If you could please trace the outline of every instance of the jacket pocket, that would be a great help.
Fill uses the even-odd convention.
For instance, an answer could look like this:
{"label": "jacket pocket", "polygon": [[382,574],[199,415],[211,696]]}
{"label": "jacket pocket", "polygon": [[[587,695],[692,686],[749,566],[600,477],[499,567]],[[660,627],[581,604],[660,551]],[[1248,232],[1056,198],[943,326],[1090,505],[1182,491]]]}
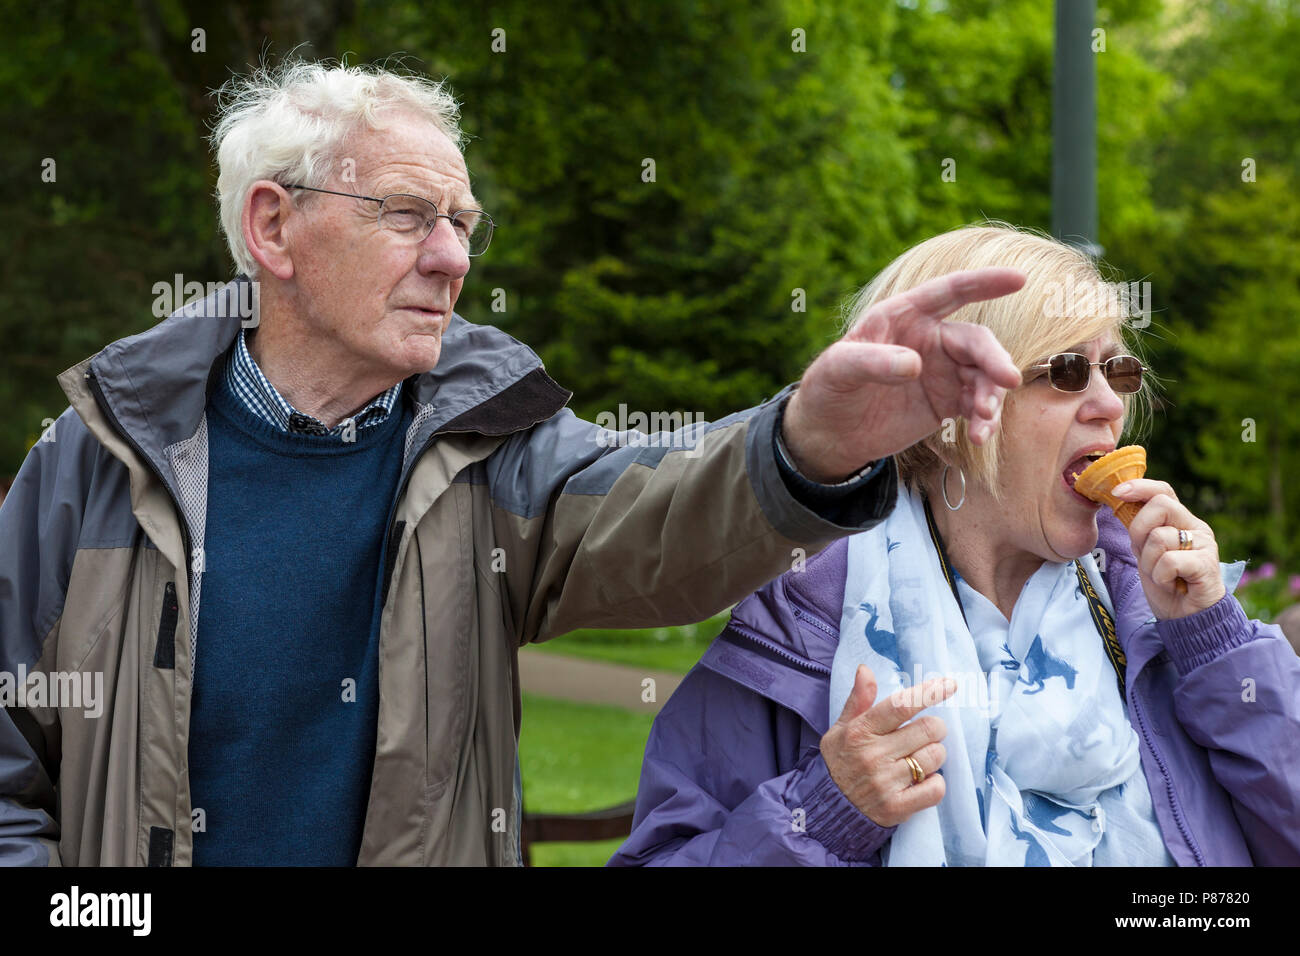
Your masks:
{"label": "jacket pocket", "polygon": [[175,635],[178,613],[178,601],[174,582],[168,581],[165,586],[154,658],[154,666],[161,669],[175,669]]}

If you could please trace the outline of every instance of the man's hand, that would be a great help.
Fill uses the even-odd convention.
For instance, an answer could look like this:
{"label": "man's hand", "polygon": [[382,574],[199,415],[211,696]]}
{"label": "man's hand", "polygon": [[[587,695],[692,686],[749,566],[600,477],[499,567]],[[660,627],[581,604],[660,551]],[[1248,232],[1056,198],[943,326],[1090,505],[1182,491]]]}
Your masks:
{"label": "man's hand", "polygon": [[1024,274],[1010,268],[983,268],[941,276],[874,305],[840,340],[827,348],[808,368],[785,410],[781,437],[801,475],[824,484],[841,481],[868,463],[903,450],[937,430],[945,418],[966,417],[972,442],[979,446],[991,435],[1000,417],[1005,391],[1021,384],[1021,374],[995,336],[986,327],[942,320],[965,304],[1011,294],[1025,284]]}

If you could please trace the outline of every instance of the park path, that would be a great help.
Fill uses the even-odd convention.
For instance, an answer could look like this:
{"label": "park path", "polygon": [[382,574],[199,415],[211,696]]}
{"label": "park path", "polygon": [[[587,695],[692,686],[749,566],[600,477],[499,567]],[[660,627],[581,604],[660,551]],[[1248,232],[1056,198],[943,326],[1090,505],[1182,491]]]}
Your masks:
{"label": "park path", "polygon": [[[525,649],[519,655],[520,677],[522,688],[526,693],[581,702],[621,707],[636,712],[656,714],[682,680],[684,675],[668,672]],[[653,680],[652,686],[645,684],[646,679]]]}

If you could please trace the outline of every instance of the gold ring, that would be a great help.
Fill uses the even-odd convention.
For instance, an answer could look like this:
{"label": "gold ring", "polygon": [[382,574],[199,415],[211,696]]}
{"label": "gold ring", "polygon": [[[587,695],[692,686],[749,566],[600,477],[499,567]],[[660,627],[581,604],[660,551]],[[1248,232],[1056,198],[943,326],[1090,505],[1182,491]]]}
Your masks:
{"label": "gold ring", "polygon": [[913,783],[918,784],[925,779],[925,773],[917,760],[913,756],[909,755],[903,758],[909,767]]}
{"label": "gold ring", "polygon": [[1179,546],[1179,550],[1187,550],[1191,549],[1193,545],[1191,532],[1183,529],[1179,529],[1178,534]]}

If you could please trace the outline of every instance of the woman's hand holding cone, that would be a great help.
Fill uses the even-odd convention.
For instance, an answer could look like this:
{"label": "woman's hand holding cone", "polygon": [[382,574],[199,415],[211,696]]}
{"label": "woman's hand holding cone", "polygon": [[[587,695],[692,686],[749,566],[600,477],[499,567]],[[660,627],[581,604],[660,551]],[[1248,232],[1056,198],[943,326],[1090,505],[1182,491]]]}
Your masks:
{"label": "woman's hand holding cone", "polygon": [[[1191,513],[1166,482],[1143,478],[1128,481],[1112,489],[1111,494],[1121,500],[1140,504],[1141,508],[1128,527],[1144,591],[1156,617],[1163,620],[1189,616],[1217,603],[1226,593],[1222,578],[1216,539],[1209,525]],[[1179,529],[1191,533],[1191,548],[1180,549]],[[1180,579],[1186,583],[1187,593],[1180,593],[1174,584]]]}

